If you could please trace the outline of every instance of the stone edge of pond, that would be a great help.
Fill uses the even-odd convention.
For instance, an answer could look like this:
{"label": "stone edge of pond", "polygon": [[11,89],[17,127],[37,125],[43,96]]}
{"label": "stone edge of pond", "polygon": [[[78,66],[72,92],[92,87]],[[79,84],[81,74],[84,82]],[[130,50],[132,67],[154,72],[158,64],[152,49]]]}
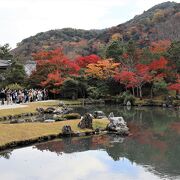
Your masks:
{"label": "stone edge of pond", "polygon": [[33,144],[47,141],[52,140],[57,138],[74,137],[80,137],[93,135],[98,134],[103,134],[107,133],[107,131],[103,131],[100,133],[98,133],[93,130],[92,131],[82,132],[77,132],[73,133],[70,135],[66,135],[61,133],[57,134],[53,134],[42,136],[36,138],[24,140],[10,142],[6,144],[2,145],[0,145],[0,151],[1,151],[14,148],[23,147],[28,146]]}
{"label": "stone edge of pond", "polygon": [[0,116],[0,122],[5,121],[11,120],[14,119],[22,118],[34,116],[39,115],[39,113],[37,112],[29,112],[27,113],[23,113],[14,115]]}
{"label": "stone edge of pond", "polygon": [[[39,115],[39,113],[37,112],[29,112],[27,113],[23,113],[14,115],[0,116],[0,122],[11,120],[21,118],[29,117]],[[164,107],[161,105],[151,105],[141,104],[132,105],[135,107]],[[177,109],[179,108],[179,104],[178,106],[166,107],[167,108],[172,108]],[[126,105],[121,105],[124,106]]]}
{"label": "stone edge of pond", "polygon": [[95,135],[113,134],[116,134],[123,137],[126,136],[130,136],[127,134],[119,134],[115,132],[111,132],[104,129],[99,132],[97,132],[94,130],[83,132],[73,132],[72,134],[68,135],[61,133],[57,134],[53,134],[42,136],[36,138],[24,140],[18,141],[9,142],[9,143],[2,145],[0,145],[0,152],[5,150],[19,148],[29,146],[37,143],[46,142],[50,140],[56,139],[60,139],[70,137],[83,137]]}

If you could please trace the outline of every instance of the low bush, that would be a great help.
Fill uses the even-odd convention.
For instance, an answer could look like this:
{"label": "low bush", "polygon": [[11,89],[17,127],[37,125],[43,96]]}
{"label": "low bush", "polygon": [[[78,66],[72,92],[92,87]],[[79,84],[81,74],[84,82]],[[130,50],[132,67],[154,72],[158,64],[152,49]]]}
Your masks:
{"label": "low bush", "polygon": [[129,92],[127,91],[122,94],[123,104],[126,105],[129,100],[133,106],[135,102],[135,97]]}
{"label": "low bush", "polygon": [[114,97],[116,103],[121,104],[125,103],[124,102],[124,97],[122,95],[118,95]]}
{"label": "low bush", "polygon": [[82,116],[78,113],[69,113],[71,114],[66,114],[62,116],[64,119],[80,119],[81,117]]}
{"label": "low bush", "polygon": [[22,90],[24,88],[22,86],[16,83],[12,84],[8,84],[10,85],[6,86],[6,89],[17,90]]}
{"label": "low bush", "polygon": [[99,99],[101,95],[99,94],[101,94],[98,88],[94,87],[89,87],[87,90],[89,97],[93,99]]}
{"label": "low bush", "polygon": [[63,115],[54,115],[53,118],[55,121],[62,121],[67,120],[63,117],[61,116]]}

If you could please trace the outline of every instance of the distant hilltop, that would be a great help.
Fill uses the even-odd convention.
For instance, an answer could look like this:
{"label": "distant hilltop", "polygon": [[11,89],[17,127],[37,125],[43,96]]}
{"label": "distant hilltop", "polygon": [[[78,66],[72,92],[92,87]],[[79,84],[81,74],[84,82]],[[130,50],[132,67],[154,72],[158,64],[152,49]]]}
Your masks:
{"label": "distant hilltop", "polygon": [[80,55],[98,54],[103,47],[109,42],[114,39],[119,39],[125,41],[134,40],[138,43],[141,48],[148,45],[153,41],[161,40],[166,39],[173,41],[174,40],[180,40],[180,3],[170,2],[166,2],[157,5],[144,12],[143,14],[135,16],[134,18],[130,20],[125,23],[109,28],[101,30],[87,30],[67,28],[47,31],[48,32],[42,32],[30,37],[23,40],[18,44],[17,48],[13,49],[12,52],[20,61],[25,62],[32,59],[32,53],[42,50],[49,50],[61,47],[66,55],[70,58],[74,58]]}

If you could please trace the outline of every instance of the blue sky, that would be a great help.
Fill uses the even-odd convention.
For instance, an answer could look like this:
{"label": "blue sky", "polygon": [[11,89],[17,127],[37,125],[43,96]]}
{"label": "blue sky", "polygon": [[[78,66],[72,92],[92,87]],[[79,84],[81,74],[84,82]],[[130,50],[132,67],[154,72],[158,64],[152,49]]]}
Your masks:
{"label": "blue sky", "polygon": [[[0,31],[0,44],[9,43],[11,47],[15,47],[17,43],[23,39],[41,32],[47,31],[53,29],[58,29],[68,27],[84,29],[99,29],[106,28],[117,25],[131,19],[136,15],[140,14],[144,11],[159,3],[165,2],[165,0],[0,0],[0,20],[1,24]],[[175,0],[175,2],[180,2],[180,0]]]}

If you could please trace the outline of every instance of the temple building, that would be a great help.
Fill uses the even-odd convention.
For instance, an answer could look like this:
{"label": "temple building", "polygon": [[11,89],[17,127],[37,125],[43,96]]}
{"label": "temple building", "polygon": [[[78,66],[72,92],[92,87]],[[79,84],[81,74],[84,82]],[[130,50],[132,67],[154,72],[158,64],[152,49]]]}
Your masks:
{"label": "temple building", "polygon": [[0,70],[6,70],[11,64],[11,60],[1,60],[0,58]]}

